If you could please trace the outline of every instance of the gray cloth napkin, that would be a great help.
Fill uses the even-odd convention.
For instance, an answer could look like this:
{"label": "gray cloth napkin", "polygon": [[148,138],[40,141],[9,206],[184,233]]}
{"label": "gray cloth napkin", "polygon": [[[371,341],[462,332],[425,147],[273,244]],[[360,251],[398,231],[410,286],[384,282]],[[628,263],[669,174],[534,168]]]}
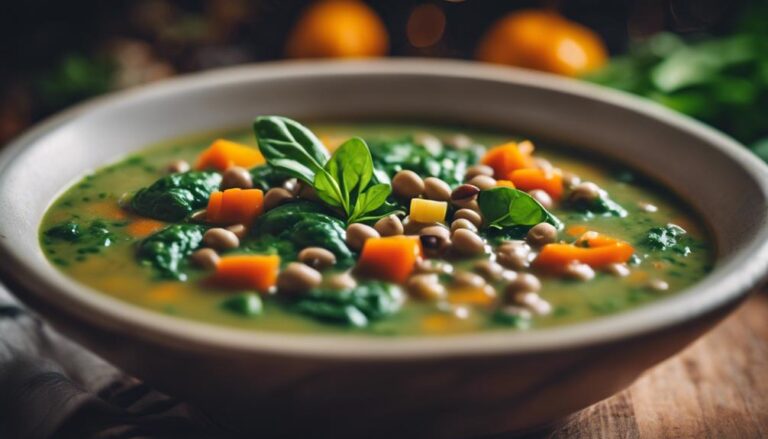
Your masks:
{"label": "gray cloth napkin", "polygon": [[231,437],[235,434],[212,422],[202,413],[185,403],[156,391],[120,371],[100,358],[59,334],[26,309],[0,285],[0,439],[37,439],[58,438],[71,439],[142,438],[190,438]]}

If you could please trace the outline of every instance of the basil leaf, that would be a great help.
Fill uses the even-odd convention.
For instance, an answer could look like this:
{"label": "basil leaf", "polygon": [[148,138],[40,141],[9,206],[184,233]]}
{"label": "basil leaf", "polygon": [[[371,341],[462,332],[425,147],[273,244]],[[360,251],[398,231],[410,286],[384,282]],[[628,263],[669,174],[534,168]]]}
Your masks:
{"label": "basil leaf", "polygon": [[316,174],[313,184],[319,198],[327,204],[333,207],[341,208],[346,212],[347,208],[347,204],[339,186],[332,176],[328,173],[324,171]]}
{"label": "basil leaf", "polygon": [[390,185],[385,184],[377,184],[370,187],[358,197],[353,213],[348,222],[358,222],[361,216],[374,211],[383,205],[386,201],[392,190]]}
{"label": "basil leaf", "polygon": [[310,184],[314,183],[315,175],[323,172],[323,166],[328,159],[328,154],[325,148],[318,138],[307,128],[295,121],[281,116],[261,116],[256,118],[253,124],[254,131],[260,150],[270,165],[275,168]]}
{"label": "basil leaf", "polygon": [[352,138],[341,145],[336,151],[326,165],[326,169],[331,176],[340,184],[341,188],[347,195],[351,196],[356,189],[362,190],[367,187],[373,175],[373,164],[370,151],[364,141],[359,138]]}
{"label": "basil leaf", "polygon": [[531,196],[524,192],[514,189],[503,187],[499,187],[488,190],[481,191],[478,197],[478,203],[488,228],[504,229],[503,228],[524,226],[531,227],[542,222],[547,222],[558,228],[562,228],[562,223]]}

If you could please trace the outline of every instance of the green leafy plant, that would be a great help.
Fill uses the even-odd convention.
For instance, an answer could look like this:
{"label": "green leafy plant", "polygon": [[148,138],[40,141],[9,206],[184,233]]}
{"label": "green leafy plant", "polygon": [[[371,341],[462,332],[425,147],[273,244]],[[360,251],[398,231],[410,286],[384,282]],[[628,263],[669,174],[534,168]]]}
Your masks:
{"label": "green leafy plant", "polygon": [[361,138],[353,138],[341,145],[329,159],[324,147],[313,133],[299,123],[286,118],[275,116],[261,116],[254,121],[254,129],[260,148],[270,166],[295,177],[314,187],[320,199],[327,204],[344,212],[348,223],[369,221],[383,216],[376,212],[386,201],[391,191],[391,186],[385,183],[379,183],[375,177],[372,157],[367,145]]}
{"label": "green leafy plant", "polygon": [[162,278],[181,280],[187,280],[187,275],[182,270],[187,257],[201,244],[205,227],[192,224],[176,224],[165,228],[148,237],[139,244],[137,256],[141,263],[155,268]]}
{"label": "green leafy plant", "polygon": [[478,197],[478,203],[482,212],[487,227],[493,229],[499,229],[523,227],[529,228],[542,222],[547,222],[560,229],[563,223],[532,197],[523,191],[505,187],[498,187],[492,189],[481,191]]}
{"label": "green leafy plant", "polygon": [[195,210],[206,206],[211,192],[218,190],[222,176],[215,172],[203,172],[193,171],[191,172],[171,174],[160,179],[148,187],[140,189],[132,198],[130,205],[135,212],[141,215],[165,221],[180,221]]}
{"label": "green leafy plant", "polygon": [[402,293],[399,288],[392,284],[378,281],[366,281],[351,289],[340,290],[316,289],[292,303],[293,308],[301,313],[326,322],[358,327],[364,327],[374,320],[394,314],[400,309],[404,301]]}

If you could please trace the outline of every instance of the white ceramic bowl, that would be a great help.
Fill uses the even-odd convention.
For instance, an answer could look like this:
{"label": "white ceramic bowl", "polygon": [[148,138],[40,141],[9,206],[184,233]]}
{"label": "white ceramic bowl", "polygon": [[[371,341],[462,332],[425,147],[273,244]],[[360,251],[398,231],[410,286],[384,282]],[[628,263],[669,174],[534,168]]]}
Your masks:
{"label": "white ceramic bowl", "polygon": [[[97,99],[68,111],[38,126],[5,149],[0,157],[0,255],[2,278],[21,298],[91,349],[151,384],[204,406],[233,426],[267,437],[310,434],[338,437],[462,437],[525,429],[549,423],[598,401],[629,385],[644,369],[673,354],[713,325],[762,278],[768,259],[768,169],[736,142],[694,121],[630,96],[574,81],[531,72],[452,61],[384,60],[355,62],[300,62],[241,67],[189,76]],[[132,306],[92,290],[64,276],[48,263],[38,245],[38,225],[47,205],[78,176],[148,144],[182,135],[248,124],[258,114],[281,114],[300,119],[414,119],[478,125],[536,136],[613,158],[650,175],[690,203],[707,222],[717,245],[717,261],[712,273],[689,289],[639,309],[571,326],[524,332],[509,331],[445,337],[394,338],[266,333],[226,328],[169,317]]]}

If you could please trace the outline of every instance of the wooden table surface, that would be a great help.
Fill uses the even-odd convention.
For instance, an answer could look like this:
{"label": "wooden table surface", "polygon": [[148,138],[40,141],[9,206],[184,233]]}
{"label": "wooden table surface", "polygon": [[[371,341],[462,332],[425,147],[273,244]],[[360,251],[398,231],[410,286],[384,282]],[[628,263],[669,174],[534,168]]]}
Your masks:
{"label": "wooden table surface", "polygon": [[539,433],[532,436],[551,439],[610,438],[645,439],[680,438],[747,439],[768,438],[768,293],[764,292],[753,296],[716,328],[679,354],[647,372],[629,389],[584,411],[556,430]]}

